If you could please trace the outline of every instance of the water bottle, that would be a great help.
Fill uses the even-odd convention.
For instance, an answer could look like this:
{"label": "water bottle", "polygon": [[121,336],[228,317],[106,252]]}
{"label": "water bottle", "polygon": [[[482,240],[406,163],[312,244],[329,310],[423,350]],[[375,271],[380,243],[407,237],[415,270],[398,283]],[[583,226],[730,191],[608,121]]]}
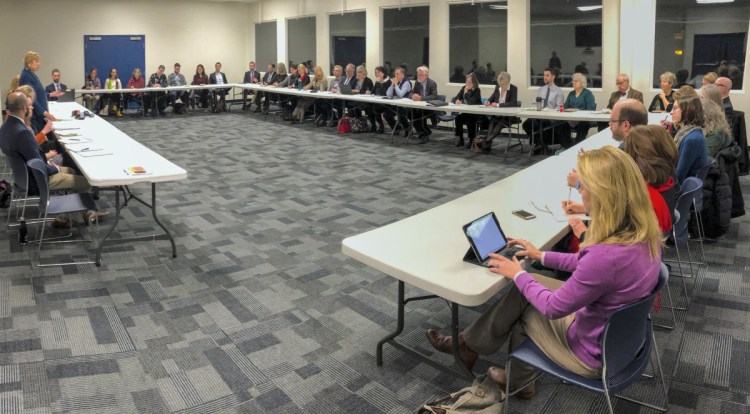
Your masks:
{"label": "water bottle", "polygon": [[541,97],[537,97],[536,100],[536,109],[537,111],[541,111],[542,109],[542,104],[543,100]]}
{"label": "water bottle", "polygon": [[28,241],[28,231],[26,223],[24,218],[22,216],[19,221],[19,225],[18,242],[21,245],[26,245]]}

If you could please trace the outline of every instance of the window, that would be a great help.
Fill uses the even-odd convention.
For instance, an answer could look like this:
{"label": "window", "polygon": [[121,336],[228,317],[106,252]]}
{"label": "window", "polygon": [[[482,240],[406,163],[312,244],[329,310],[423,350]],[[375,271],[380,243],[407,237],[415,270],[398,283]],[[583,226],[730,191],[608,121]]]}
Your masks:
{"label": "window", "polygon": [[465,83],[465,76],[475,70],[479,82],[483,84],[494,84],[498,73],[507,69],[507,1],[499,2],[484,2],[453,4],[449,5],[449,63],[452,70],[449,82],[460,83]]}
{"label": "window", "polygon": [[557,68],[558,75],[555,82],[560,86],[570,86],[572,73],[580,73],[586,74],[589,87],[601,87],[602,61],[602,15],[601,4],[597,5],[595,1],[585,3],[581,2],[562,2],[558,0],[530,0],[530,31],[531,85],[543,85],[543,72],[545,68]]}
{"label": "window", "polygon": [[277,24],[275,20],[271,22],[257,23],[255,25],[255,56],[256,66],[259,71],[264,72],[269,63],[277,64]]}
{"label": "window", "polygon": [[658,0],[656,6],[656,19],[654,53],[654,87],[658,88],[661,74],[668,71],[676,74],[678,86],[685,83],[700,87],[704,75],[710,72],[732,79],[732,89],[742,89],[748,26],[750,19],[750,0],[736,0],[731,3],[697,4],[695,0]]}
{"label": "window", "polygon": [[429,66],[429,7],[425,6],[418,7],[407,7],[383,9],[383,64],[392,69],[399,66],[406,68],[406,75],[413,79],[416,75],[416,68],[422,65]]}
{"label": "window", "polygon": [[314,61],[316,54],[316,22],[315,17],[303,17],[301,18],[288,19],[287,24],[288,52],[289,65],[303,63],[307,66],[311,64],[316,65]]}
{"label": "window", "polygon": [[364,11],[359,12],[355,12],[331,14],[329,17],[329,28],[331,39],[330,45],[331,51],[330,50],[331,61],[328,73],[333,74],[333,68],[336,64],[344,67],[351,62],[356,66],[365,63],[366,47],[366,15]]}

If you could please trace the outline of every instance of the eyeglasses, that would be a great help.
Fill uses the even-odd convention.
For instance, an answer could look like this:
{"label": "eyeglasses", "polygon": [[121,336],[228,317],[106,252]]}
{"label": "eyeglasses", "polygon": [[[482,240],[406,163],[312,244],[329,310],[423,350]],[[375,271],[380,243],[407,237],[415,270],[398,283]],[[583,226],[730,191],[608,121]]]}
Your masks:
{"label": "eyeglasses", "polygon": [[628,121],[626,120],[620,120],[612,119],[608,122],[611,123],[618,123],[616,124],[622,123]]}
{"label": "eyeglasses", "polygon": [[621,85],[629,82],[627,81],[618,81],[617,80],[616,85]]}

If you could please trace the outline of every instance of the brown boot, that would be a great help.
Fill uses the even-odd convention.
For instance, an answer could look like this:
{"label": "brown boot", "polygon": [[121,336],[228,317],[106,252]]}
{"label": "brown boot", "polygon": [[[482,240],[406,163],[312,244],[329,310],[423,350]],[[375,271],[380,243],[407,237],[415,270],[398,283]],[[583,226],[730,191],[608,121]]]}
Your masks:
{"label": "brown boot", "polygon": [[[491,366],[487,372],[488,376],[503,390],[505,390],[507,385],[507,377],[504,369],[496,366]],[[519,391],[515,394],[519,399],[530,400],[535,394],[535,389],[533,383],[525,388]]]}
{"label": "brown boot", "polygon": [[[439,332],[433,329],[427,329],[426,334],[427,338],[431,345],[437,350],[444,353],[451,354],[453,353],[452,342],[452,337],[440,335]],[[463,335],[459,333],[459,357],[467,368],[472,369],[476,362],[478,357],[478,354],[469,348],[463,340]]]}

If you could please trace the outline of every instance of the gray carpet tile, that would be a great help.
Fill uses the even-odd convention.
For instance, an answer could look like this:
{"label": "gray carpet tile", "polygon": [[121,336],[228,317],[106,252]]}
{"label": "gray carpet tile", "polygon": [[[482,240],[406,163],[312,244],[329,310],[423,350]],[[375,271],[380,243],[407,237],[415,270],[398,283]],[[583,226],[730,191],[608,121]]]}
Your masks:
{"label": "gray carpet tile", "polygon": [[[293,125],[238,111],[220,115],[199,113],[156,119],[113,119],[117,127],[189,171],[188,180],[159,184],[157,206],[161,218],[176,238],[178,257],[172,260],[167,240],[105,246],[102,266],[83,265],[41,269],[29,265],[37,259],[35,248],[16,244],[16,229],[0,231],[0,397],[1,413],[381,413],[396,414],[413,412],[422,403],[467,385],[465,381],[386,345],[383,368],[375,365],[375,344],[396,327],[396,281],[341,254],[341,239],[396,221],[488,185],[540,160],[511,152],[506,162],[500,153],[484,156],[453,147],[452,132],[437,131],[428,145],[405,144],[404,138],[368,134],[338,135],[331,129]],[[750,341],[750,218],[734,218],[728,235],[704,246],[709,265],[694,266],[694,277],[685,279],[691,296],[689,311],[677,311],[677,328],[672,331],[657,329],[656,336],[669,386],[671,413],[748,413]],[[604,398],[543,376],[532,401],[513,400],[513,413],[606,412]],[[451,364],[450,357],[432,351],[423,336],[427,327],[447,328],[451,312],[441,299],[409,303],[402,341],[441,363]],[[132,199],[113,237],[141,236],[154,233],[149,210]],[[626,394],[656,402],[660,396],[656,382],[644,379]],[[43,251],[44,257],[81,258],[88,254],[86,247],[70,245]],[[476,372],[506,361],[505,351],[479,359]],[[679,277],[670,280],[672,298],[678,306],[686,303]],[[461,311],[461,326],[471,323],[488,305]],[[618,400],[616,412],[653,412]],[[103,191],[100,204],[114,213],[114,193]],[[130,190],[148,199],[148,186],[136,184]],[[670,320],[664,309],[653,317],[658,323]],[[742,177],[743,191],[750,195],[750,179]],[[700,256],[697,243],[692,245],[694,260]],[[407,295],[425,294],[408,286]],[[95,229],[77,226],[86,236]]]}

